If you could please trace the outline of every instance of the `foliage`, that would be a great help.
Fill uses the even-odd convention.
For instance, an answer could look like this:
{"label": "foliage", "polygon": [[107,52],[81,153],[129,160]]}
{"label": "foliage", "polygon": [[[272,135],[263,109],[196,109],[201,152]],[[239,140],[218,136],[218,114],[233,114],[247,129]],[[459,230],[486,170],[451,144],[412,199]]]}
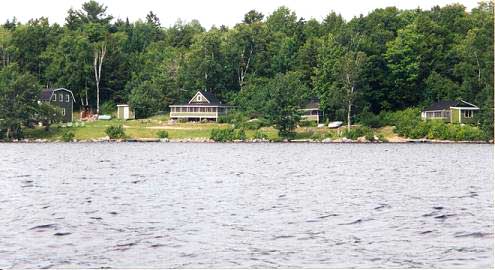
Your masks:
{"label": "foliage", "polygon": [[38,109],[37,98],[38,100],[38,83],[34,76],[26,72],[22,72],[17,64],[11,64],[0,70],[0,129],[4,130],[6,139],[19,139],[23,137],[22,130],[22,125],[30,121],[34,116]]}
{"label": "foliage", "polygon": [[108,102],[105,102],[101,105],[100,110],[101,114],[112,115],[116,110],[116,106],[115,102],[111,101],[106,101]]}
{"label": "foliage", "polygon": [[225,128],[221,129],[215,128],[211,130],[210,135],[210,139],[217,142],[230,142],[236,140],[246,140],[246,135],[244,130],[243,129]]}
{"label": "foliage", "polygon": [[402,136],[414,139],[418,139],[423,138],[445,140],[464,141],[477,140],[475,141],[487,140],[491,137],[489,134],[478,127],[467,125],[445,123],[445,122],[438,120],[432,120],[424,121],[420,119],[420,109],[412,108],[403,111],[399,111],[392,113],[383,114],[383,122],[389,124],[395,125],[395,132]]}
{"label": "foliage", "polygon": [[300,127],[315,127],[317,126],[317,122],[315,121],[310,121],[306,120],[304,121],[300,121],[299,124]]}
{"label": "foliage", "polygon": [[372,128],[376,128],[384,126],[383,122],[380,115],[377,115],[369,111],[365,110],[358,115],[358,120],[359,124]]}
{"label": "foliage", "polygon": [[268,138],[267,134],[266,134],[260,130],[256,130],[254,137],[254,139],[263,140],[269,139]]}
{"label": "foliage", "polygon": [[168,132],[164,130],[161,130],[157,132],[157,134],[158,138],[162,139],[169,138],[169,136]]}
{"label": "foliage", "polygon": [[306,86],[300,82],[300,74],[296,73],[288,73],[284,75],[278,74],[269,84],[270,91],[269,98],[266,109],[266,113],[270,121],[275,124],[276,127],[279,131],[279,136],[286,138],[290,138],[294,136],[294,130],[300,119],[300,113],[299,109],[304,99],[304,93],[309,92]]}
{"label": "foliage", "polygon": [[39,104],[33,120],[36,122],[40,122],[44,125],[46,130],[50,129],[50,125],[54,123],[59,122],[63,119],[60,109],[57,108],[49,104],[50,103],[43,103]]}
{"label": "foliage", "polygon": [[[312,97],[318,97],[325,116],[329,121],[343,120],[373,127],[387,124],[385,120],[396,111],[425,106],[437,100],[461,98],[482,108],[478,117],[481,129],[489,137],[493,137],[493,67],[494,5],[492,1],[483,1],[470,11],[460,4],[451,4],[426,10],[400,10],[394,7],[376,9],[368,14],[345,21],[340,14],[329,12],[322,21],[313,19],[305,20],[286,7],[281,7],[266,15],[252,9],[233,27],[219,26],[207,30],[197,21],[179,22],[169,27],[162,27],[156,13],[151,11],[140,20],[116,19],[111,15],[111,8],[92,0],[75,9],[68,10],[64,25],[50,24],[47,18],[32,19],[25,23],[10,20],[0,27],[0,129],[11,139],[21,137],[23,127],[29,126],[38,109],[35,103],[41,85],[51,87],[64,87],[73,91],[77,102],[75,109],[86,103],[94,108],[96,103],[96,86],[93,67],[95,48],[104,43],[107,51],[99,85],[101,102],[128,103],[135,108],[137,117],[148,117],[160,111],[168,111],[169,105],[184,103],[199,89],[211,91],[223,102],[235,104],[245,117],[232,123],[236,128],[253,129],[259,128],[258,124],[246,124],[252,118],[264,119],[279,129],[281,137],[289,137],[299,120],[298,110],[304,101]],[[396,129],[408,134],[418,122],[412,118],[413,123],[406,124],[402,120]],[[418,126],[415,136],[425,135]],[[10,102],[14,94],[19,94],[15,102]]]}
{"label": "foliage", "polygon": [[122,139],[126,138],[126,134],[122,125],[117,125],[115,126],[114,125],[107,127],[105,130],[105,132],[110,139]]}
{"label": "foliage", "polygon": [[349,130],[346,129],[343,133],[343,136],[349,139],[355,140],[361,137],[365,137],[367,140],[372,141],[374,140],[374,133],[372,129],[368,127],[360,126],[359,127],[353,128],[352,128]]}
{"label": "foliage", "polygon": [[231,128],[227,128],[229,129],[213,129],[211,130],[210,139],[217,142],[229,142],[234,140],[235,138],[235,129]]}
{"label": "foliage", "polygon": [[75,133],[70,129],[66,130],[62,135],[62,141],[67,142],[72,142],[75,136]]}

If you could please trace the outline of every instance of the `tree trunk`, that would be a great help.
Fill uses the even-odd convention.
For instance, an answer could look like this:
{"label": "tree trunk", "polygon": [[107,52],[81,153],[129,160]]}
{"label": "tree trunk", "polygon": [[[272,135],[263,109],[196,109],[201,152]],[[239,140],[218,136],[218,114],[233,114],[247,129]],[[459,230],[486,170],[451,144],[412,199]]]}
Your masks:
{"label": "tree trunk", "polygon": [[347,122],[347,130],[350,131],[351,127],[351,113],[352,103],[350,99],[349,98],[348,105]]}
{"label": "tree trunk", "polygon": [[101,78],[101,71],[106,52],[106,46],[104,43],[102,46],[95,51],[94,66],[95,77],[97,94],[97,109],[96,113],[99,114],[100,110],[99,106],[100,100],[100,90],[99,85]]}

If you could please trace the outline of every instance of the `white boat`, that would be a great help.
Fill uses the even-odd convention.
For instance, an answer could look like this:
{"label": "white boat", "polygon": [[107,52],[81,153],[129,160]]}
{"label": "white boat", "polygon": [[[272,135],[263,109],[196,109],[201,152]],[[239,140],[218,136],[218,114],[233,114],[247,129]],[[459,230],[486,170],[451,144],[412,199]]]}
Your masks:
{"label": "white boat", "polygon": [[110,120],[112,119],[111,115],[99,115],[98,118],[98,120]]}
{"label": "white boat", "polygon": [[337,128],[339,127],[344,123],[340,121],[336,121],[334,122],[330,122],[328,125],[329,128]]}

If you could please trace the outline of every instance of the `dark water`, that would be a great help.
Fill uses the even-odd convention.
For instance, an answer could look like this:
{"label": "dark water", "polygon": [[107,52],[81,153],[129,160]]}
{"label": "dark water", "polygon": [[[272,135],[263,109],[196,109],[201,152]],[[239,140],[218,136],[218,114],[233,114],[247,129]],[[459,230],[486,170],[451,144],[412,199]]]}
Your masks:
{"label": "dark water", "polygon": [[194,268],[289,267],[424,267],[485,268],[494,266],[493,203],[493,145],[382,145],[264,144],[170,144],[0,144],[0,268],[17,268],[182,267]]}

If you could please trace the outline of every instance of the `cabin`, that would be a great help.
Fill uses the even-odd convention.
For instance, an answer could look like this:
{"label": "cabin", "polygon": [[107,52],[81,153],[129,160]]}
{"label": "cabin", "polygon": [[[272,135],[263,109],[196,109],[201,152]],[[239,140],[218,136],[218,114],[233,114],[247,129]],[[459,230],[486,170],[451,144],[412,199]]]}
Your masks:
{"label": "cabin", "polygon": [[301,120],[306,121],[316,121],[318,124],[323,118],[323,114],[321,110],[320,109],[320,104],[318,99],[314,98],[312,98],[306,103],[302,109],[300,109],[301,115]]}
{"label": "cabin", "polygon": [[461,100],[447,100],[443,101],[435,102],[421,112],[421,118],[424,120],[440,120],[451,123],[474,123],[474,116],[480,108],[475,105],[465,101]]}
{"label": "cabin", "polygon": [[198,121],[207,120],[218,121],[219,116],[225,115],[234,109],[236,107],[226,104],[222,104],[222,102],[218,100],[212,92],[206,91],[197,91],[196,93],[187,104],[179,105],[170,105],[170,119],[176,120],[183,119],[187,121]]}
{"label": "cabin", "polygon": [[131,119],[135,119],[135,113],[133,109],[127,104],[121,104],[117,105],[117,118],[119,119],[126,120]]}
{"label": "cabin", "polygon": [[75,101],[74,95],[70,90],[63,88],[55,88],[51,89],[43,89],[40,96],[40,102],[46,102],[55,107],[60,108],[62,116],[62,122],[67,123],[73,121],[73,108]]}

